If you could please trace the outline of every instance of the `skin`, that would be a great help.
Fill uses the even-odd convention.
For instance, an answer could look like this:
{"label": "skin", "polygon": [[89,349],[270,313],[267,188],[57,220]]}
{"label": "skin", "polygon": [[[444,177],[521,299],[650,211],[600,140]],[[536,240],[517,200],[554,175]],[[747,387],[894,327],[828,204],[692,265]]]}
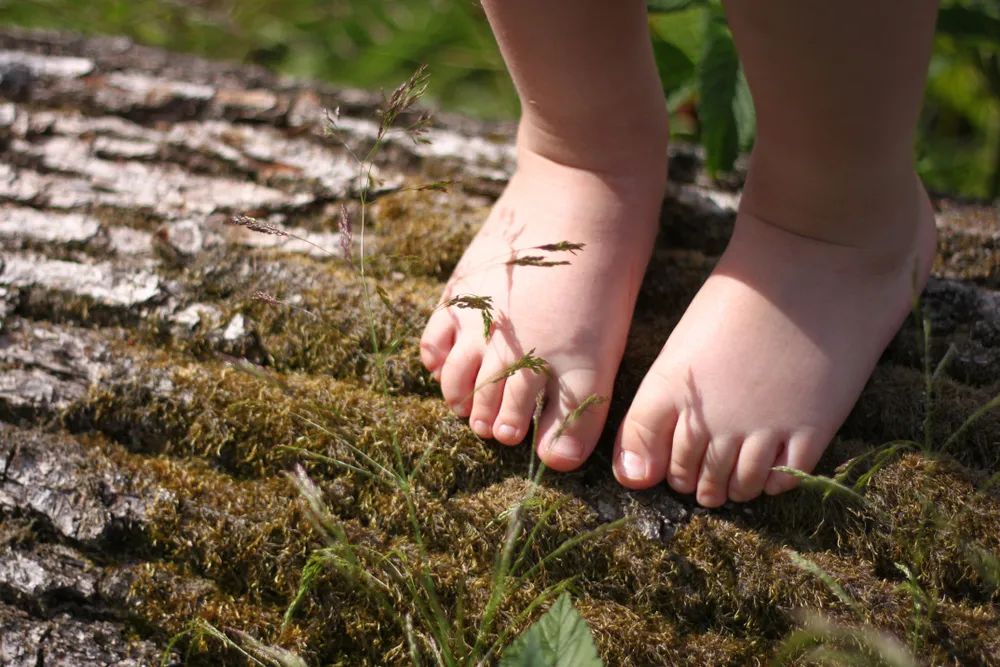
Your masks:
{"label": "skin", "polygon": [[[591,0],[576,2],[571,13],[557,0],[489,0],[483,3],[522,100],[523,112],[518,135],[518,169],[451,277],[442,300],[466,293],[492,297],[499,320],[490,341],[485,341],[479,311],[454,308],[437,310],[429,320],[421,342],[422,361],[440,381],[444,398],[458,415],[468,418],[475,433],[511,446],[525,439],[540,390],[546,394],[546,407],[540,418],[539,454],[549,467],[564,471],[578,467],[593,450],[606,419],[606,403],[589,409],[556,440],[552,437],[568,414],[590,395],[609,396],[623,351],[637,293],[655,237],[666,178],[667,113],[648,37],[644,3],[635,0],[619,3]],[[541,253],[530,248],[561,241],[586,244],[581,252],[550,257],[572,263],[553,267],[508,266],[508,259]],[[523,370],[501,382],[489,381],[529,350],[549,362],[548,376]]]}
{"label": "skin", "polygon": [[[727,3],[727,14],[755,102],[758,134],[732,239],[716,267],[665,344],[638,391],[615,439],[614,473],[622,484],[638,490],[665,481],[709,507],[791,489],[796,479],[771,468],[786,465],[810,472],[852,407],[927,276],[935,248],[934,214],[914,170],[912,148],[937,4],[922,0],[902,11],[890,0],[823,3],[816,0]],[[445,293],[490,294],[503,315],[502,334],[485,343],[477,313],[437,311],[424,336],[424,363],[440,376],[445,397],[479,434],[511,445],[524,437],[539,390],[547,394],[539,456],[558,471],[577,467],[593,450],[606,413],[592,409],[559,438],[552,440],[560,420],[589,393],[608,394],[620,359],[639,281],[655,234],[655,212],[662,190],[662,94],[654,80],[641,3],[584,2],[567,11],[563,2],[494,1],[484,3],[523,102],[518,171],[467,253]],[[487,258],[562,239],[589,243],[569,267],[490,267]],[[531,347],[552,365],[549,378],[521,373],[496,386],[483,382]]]}

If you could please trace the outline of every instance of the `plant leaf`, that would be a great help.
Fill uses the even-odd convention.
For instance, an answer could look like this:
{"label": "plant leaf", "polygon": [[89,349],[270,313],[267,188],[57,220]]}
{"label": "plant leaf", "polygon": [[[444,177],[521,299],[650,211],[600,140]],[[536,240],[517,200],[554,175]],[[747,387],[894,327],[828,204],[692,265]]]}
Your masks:
{"label": "plant leaf", "polygon": [[[740,128],[735,110],[740,77],[740,69],[737,52],[722,12],[714,11],[707,14],[705,46],[699,66],[700,100],[698,114],[702,132],[702,142],[706,151],[706,167],[711,175],[731,169],[739,152],[740,142]],[[740,113],[744,126],[748,121],[745,110]],[[740,102],[741,109],[746,106],[745,102]]]}
{"label": "plant leaf", "polygon": [[505,650],[499,667],[604,667],[598,655],[589,627],[573,606],[568,593],[563,593],[545,614]]}
{"label": "plant leaf", "polygon": [[997,36],[1000,32],[1000,17],[986,13],[985,6],[981,9],[972,7],[951,6],[941,8],[938,13],[937,26],[938,33],[944,35],[973,42],[980,43],[985,46],[997,46]]}

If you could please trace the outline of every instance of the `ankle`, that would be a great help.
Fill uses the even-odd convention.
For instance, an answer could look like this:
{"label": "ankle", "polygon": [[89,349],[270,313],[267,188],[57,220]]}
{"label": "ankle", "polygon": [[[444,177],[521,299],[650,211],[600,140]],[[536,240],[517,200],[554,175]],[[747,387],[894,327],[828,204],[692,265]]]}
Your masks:
{"label": "ankle", "polygon": [[742,207],[756,216],[800,234],[845,245],[862,245],[885,238],[898,238],[912,228],[927,198],[911,159],[886,160],[876,156],[865,162],[848,164],[792,155],[774,153],[758,146],[751,155],[749,171],[742,198]]}
{"label": "ankle", "polygon": [[755,171],[751,168],[740,204],[741,215],[782,231],[849,251],[875,272],[884,273],[900,269],[911,270],[915,250],[920,257],[932,253],[936,235],[933,211],[929,198],[918,176],[912,171],[901,174],[878,173],[844,182],[810,178],[800,172],[782,177]]}
{"label": "ankle", "polygon": [[666,183],[669,130],[665,105],[652,105],[648,112],[630,112],[605,115],[584,113],[558,123],[542,119],[537,115],[526,111],[519,124],[517,145],[519,153],[527,152],[565,166],[602,174],[638,179],[662,187]]}

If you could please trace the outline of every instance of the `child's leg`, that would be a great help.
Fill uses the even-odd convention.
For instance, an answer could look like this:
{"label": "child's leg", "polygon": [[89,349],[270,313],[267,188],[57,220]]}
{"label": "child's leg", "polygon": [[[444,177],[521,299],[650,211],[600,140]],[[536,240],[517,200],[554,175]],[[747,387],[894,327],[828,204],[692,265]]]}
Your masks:
{"label": "child's leg", "polygon": [[934,222],[926,196],[914,173],[912,146],[931,43],[936,3],[928,0],[901,5],[891,0],[768,0],[764,2],[729,2],[727,12],[758,111],[758,137],[733,237],[717,267],[675,329],[641,387],[620,432],[615,467],[618,478],[629,487],[642,488],[666,478],[678,492],[695,492],[700,503],[711,506],[792,488],[795,479],[769,470],[776,464],[811,470],[851,409],[879,357],[909,310],[915,277],[922,287],[934,252]]}
{"label": "child's leg", "polygon": [[[622,353],[637,292],[653,243],[666,175],[666,110],[650,46],[644,1],[484,0],[485,7],[518,90],[524,112],[519,126],[517,171],[453,274],[444,297],[468,294],[492,297],[498,324],[489,342],[485,341],[479,312],[452,308],[434,313],[421,340],[422,362],[440,379],[443,395],[458,415],[468,416],[475,433],[509,444],[519,443],[527,433],[539,390],[547,391],[547,405],[541,420],[540,454],[549,466],[562,470],[574,468],[590,454],[603,426],[607,406],[592,408],[555,442],[551,437],[563,418],[590,394],[609,395]],[[523,370],[502,382],[489,382],[530,349],[550,364],[550,377]],[[570,264],[544,267],[508,265],[509,260],[530,254]],[[564,241],[587,244],[577,254],[539,250],[539,246]]]}

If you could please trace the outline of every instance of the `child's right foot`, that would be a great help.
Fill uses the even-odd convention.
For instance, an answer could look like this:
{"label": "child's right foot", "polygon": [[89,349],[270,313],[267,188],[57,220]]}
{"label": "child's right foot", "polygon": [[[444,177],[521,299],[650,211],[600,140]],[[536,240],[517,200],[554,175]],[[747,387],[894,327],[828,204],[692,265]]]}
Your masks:
{"label": "child's right foot", "polygon": [[[608,414],[606,404],[591,407],[558,438],[552,438],[567,415],[591,394],[608,398],[620,362],[636,298],[654,240],[666,176],[666,142],[658,150],[638,150],[626,170],[572,166],[520,148],[516,173],[457,267],[446,288],[442,302],[459,295],[491,296],[496,321],[490,341],[485,340],[480,311],[454,307],[438,309],[430,318],[421,341],[422,362],[439,379],[445,399],[459,416],[467,417],[476,435],[514,446],[527,436],[539,391],[546,393],[546,406],[540,418],[539,455],[548,466],[563,471],[576,468],[591,454]],[[549,376],[522,369],[507,379],[495,379],[530,350],[548,363]],[[563,264],[552,266],[511,265],[509,260],[537,255]],[[544,251],[540,246],[565,241],[584,245],[580,251]]]}

